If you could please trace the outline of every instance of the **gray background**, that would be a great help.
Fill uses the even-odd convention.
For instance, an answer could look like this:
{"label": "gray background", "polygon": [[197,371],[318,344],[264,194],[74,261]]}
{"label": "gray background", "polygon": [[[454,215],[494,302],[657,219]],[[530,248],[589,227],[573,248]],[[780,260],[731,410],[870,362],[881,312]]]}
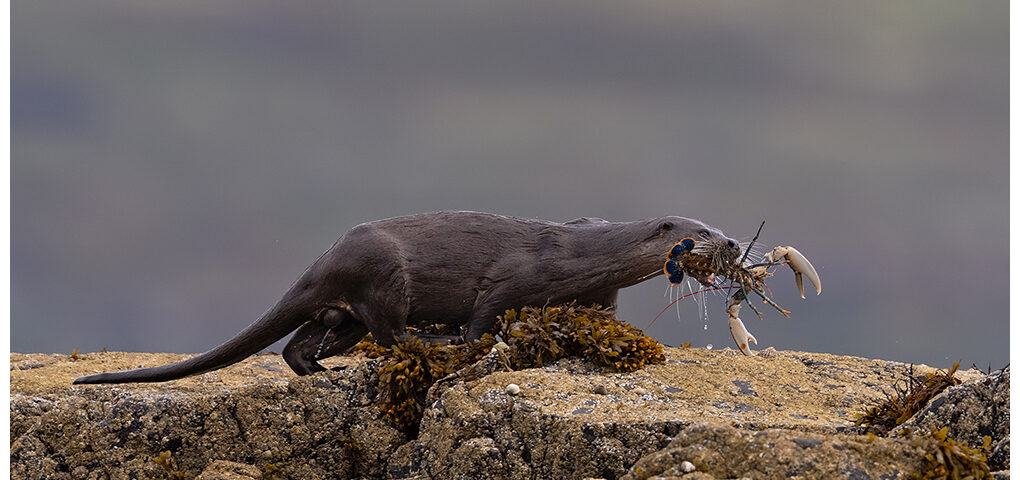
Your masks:
{"label": "gray background", "polygon": [[[822,296],[797,298],[791,274],[783,270],[770,283],[779,302],[794,312],[791,320],[766,311],[766,320],[744,319],[763,347],[829,352],[948,366],[953,361],[1001,367],[1008,358],[1008,59],[1007,1],[706,2],[251,2],[55,2],[18,0],[12,3],[12,350],[26,353],[100,350],[201,352],[232,336],[275,302],[296,276],[339,236],[359,222],[421,211],[467,209],[562,221],[585,215],[619,221],[673,214],[697,217],[745,241],[766,217],[765,244],[793,244],[810,257],[824,279]],[[722,297],[709,297],[707,323],[689,299],[647,331],[666,343],[731,346]],[[620,317],[644,328],[667,303],[663,276],[621,292]]]}

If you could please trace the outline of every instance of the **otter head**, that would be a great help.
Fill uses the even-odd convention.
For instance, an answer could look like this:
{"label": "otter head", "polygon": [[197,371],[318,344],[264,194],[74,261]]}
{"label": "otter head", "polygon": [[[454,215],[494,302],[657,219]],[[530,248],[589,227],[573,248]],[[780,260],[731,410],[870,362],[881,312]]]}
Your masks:
{"label": "otter head", "polygon": [[738,241],[728,237],[720,230],[697,220],[684,217],[663,217],[657,220],[657,237],[653,243],[660,248],[659,257],[665,273],[678,283],[684,272],[706,286],[714,285],[716,274],[721,274],[727,271],[729,266],[736,262],[741,253]]}

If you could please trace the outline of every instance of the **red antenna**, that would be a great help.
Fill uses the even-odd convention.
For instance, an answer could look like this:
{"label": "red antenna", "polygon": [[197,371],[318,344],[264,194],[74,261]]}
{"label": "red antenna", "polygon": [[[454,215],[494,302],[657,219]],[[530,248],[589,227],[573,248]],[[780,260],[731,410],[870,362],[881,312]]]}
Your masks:
{"label": "red antenna", "polygon": [[725,289],[722,287],[711,287],[707,288],[681,296],[676,300],[667,305],[653,320],[646,328],[650,328],[661,315],[672,306],[682,299],[686,298],[695,294],[710,291],[716,290],[720,290]]}

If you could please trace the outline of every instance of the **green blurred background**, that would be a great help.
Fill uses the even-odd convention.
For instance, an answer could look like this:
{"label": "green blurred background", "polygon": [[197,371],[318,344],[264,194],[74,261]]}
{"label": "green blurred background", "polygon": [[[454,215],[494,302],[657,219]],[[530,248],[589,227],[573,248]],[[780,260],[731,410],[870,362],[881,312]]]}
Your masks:
{"label": "green blurred background", "polygon": [[[1008,3],[1004,1],[602,2],[171,2],[149,1],[46,2],[14,0],[12,8],[12,349],[23,353],[101,350],[201,352],[232,336],[271,306],[306,266],[348,229],[364,221],[423,211],[463,209],[563,221],[586,215],[621,221],[670,214],[696,217],[746,241],[766,217],[765,245],[794,244],[811,259],[823,278],[823,295],[799,300],[789,271],[769,282],[779,303],[794,311],[792,320],[766,310],[766,320],[744,319],[763,347],[829,352],[947,366],[953,361],[1001,368],[1008,360]],[[690,298],[647,331],[665,343],[732,347],[722,296],[709,296],[707,322]],[[643,329],[666,304],[664,276],[620,292],[620,317]]]}

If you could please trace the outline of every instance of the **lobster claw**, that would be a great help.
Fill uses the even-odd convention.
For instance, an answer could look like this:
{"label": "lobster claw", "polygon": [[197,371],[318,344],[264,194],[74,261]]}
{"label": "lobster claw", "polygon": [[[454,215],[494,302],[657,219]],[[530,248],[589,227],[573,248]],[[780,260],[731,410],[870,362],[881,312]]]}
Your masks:
{"label": "lobster claw", "polygon": [[806,275],[816,290],[816,294],[821,294],[821,286],[820,279],[815,269],[805,256],[792,246],[779,246],[774,249],[765,256],[765,260],[769,262],[780,262],[785,261],[795,273],[795,278],[801,297],[805,299],[803,283],[803,275]]}
{"label": "lobster claw", "polygon": [[757,356],[750,348],[750,342],[758,343],[754,336],[748,331],[742,321],[738,318],[741,300],[733,299],[727,309],[729,316],[728,320],[730,333],[738,348],[744,355],[751,356]]}
{"label": "lobster claw", "polygon": [[750,349],[750,342],[757,344],[757,340],[755,338],[746,328],[742,322],[738,317],[732,316],[729,319],[729,327],[731,335],[740,350],[744,355],[751,356],[758,356]]}

